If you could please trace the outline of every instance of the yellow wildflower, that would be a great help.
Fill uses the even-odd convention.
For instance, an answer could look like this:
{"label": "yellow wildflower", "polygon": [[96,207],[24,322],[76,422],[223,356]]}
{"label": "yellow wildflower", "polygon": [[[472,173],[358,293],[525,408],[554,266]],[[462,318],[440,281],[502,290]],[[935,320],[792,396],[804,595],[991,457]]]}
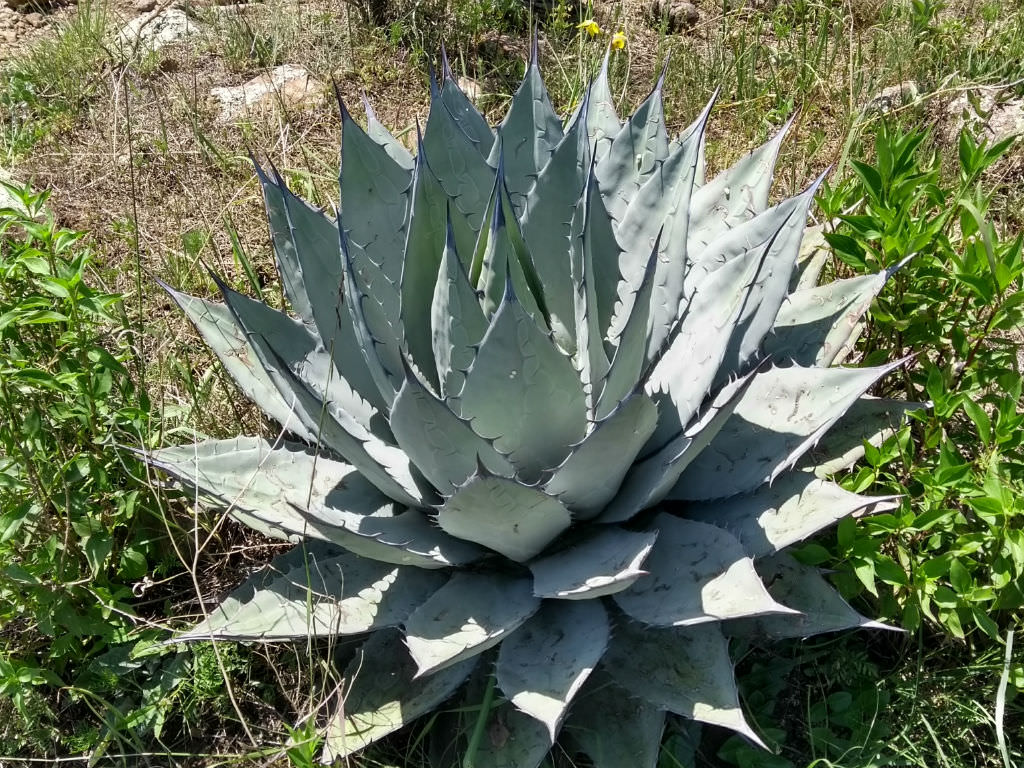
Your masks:
{"label": "yellow wildflower", "polygon": [[602,31],[597,23],[594,19],[590,18],[585,20],[576,26],[577,28],[587,33],[590,37],[594,37],[602,33]]}
{"label": "yellow wildflower", "polygon": [[627,40],[625,33],[621,30],[613,35],[611,39],[611,47],[616,50],[621,50],[626,46]]}

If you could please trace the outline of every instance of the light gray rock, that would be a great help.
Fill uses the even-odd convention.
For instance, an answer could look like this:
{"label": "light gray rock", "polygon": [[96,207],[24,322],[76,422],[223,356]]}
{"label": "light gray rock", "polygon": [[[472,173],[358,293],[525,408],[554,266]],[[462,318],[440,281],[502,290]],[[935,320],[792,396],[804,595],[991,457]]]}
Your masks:
{"label": "light gray rock", "polygon": [[954,141],[964,126],[968,126],[981,138],[987,139],[992,144],[1014,136],[1024,135],[1024,99],[1017,98],[1002,100],[998,91],[986,90],[979,93],[974,105],[966,93],[962,94],[952,101],[946,109],[947,121],[947,138]]}
{"label": "light gray rock", "polygon": [[269,73],[258,76],[240,86],[212,88],[210,92],[211,97],[219,103],[220,109],[219,119],[223,122],[231,122],[283,106],[287,109],[302,109],[314,106],[322,102],[325,91],[323,83],[313,78],[309,72],[300,66],[287,64],[276,67]]}
{"label": "light gray rock", "polygon": [[667,22],[669,33],[679,33],[691,28],[696,25],[700,18],[699,10],[694,3],[683,0],[652,0],[648,6],[648,13],[653,23],[658,24]]}
{"label": "light gray rock", "polygon": [[916,101],[919,96],[919,90],[915,81],[906,81],[901,83],[884,88],[865,105],[865,113],[877,112],[885,114],[895,109]]}
{"label": "light gray rock", "polygon": [[117,37],[120,44],[130,49],[156,50],[165,46],[181,42],[199,31],[197,24],[180,8],[168,8],[155,15],[151,14],[142,15],[131,21],[120,30]]}

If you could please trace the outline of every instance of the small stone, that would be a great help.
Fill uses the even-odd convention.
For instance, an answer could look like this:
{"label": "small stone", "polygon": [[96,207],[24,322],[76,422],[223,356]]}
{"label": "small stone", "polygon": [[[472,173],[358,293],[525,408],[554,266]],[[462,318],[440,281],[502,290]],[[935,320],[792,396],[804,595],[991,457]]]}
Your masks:
{"label": "small stone", "polygon": [[949,141],[955,141],[960,132],[965,125],[971,128],[978,137],[986,139],[993,144],[1013,136],[1024,134],[1024,99],[1015,98],[1005,99],[995,90],[987,89],[977,94],[973,102],[966,94],[962,94],[952,101],[946,109],[948,127],[944,132]]}
{"label": "small stone", "polygon": [[319,104],[323,99],[325,89],[323,84],[314,78],[302,67],[285,64],[277,67],[269,73],[258,76],[240,86],[230,87],[219,87],[211,89],[210,94],[220,105],[221,110],[219,118],[222,122],[232,122],[250,115],[282,106],[288,109],[301,109]]}
{"label": "small stone", "polygon": [[154,16],[147,14],[137,17],[122,28],[118,35],[118,39],[121,44],[130,48],[137,46],[142,49],[155,50],[167,45],[181,42],[198,31],[198,27],[183,10],[176,8],[169,8]]}
{"label": "small stone", "polygon": [[17,33],[12,29],[0,31],[0,41],[11,44],[15,43],[17,41],[18,37]]}
{"label": "small stone", "polygon": [[[12,208],[23,213],[25,212],[25,208],[19,200],[3,186],[0,186],[0,208]],[[0,166],[0,180],[13,186],[19,187],[24,186],[20,181],[14,178],[10,172]]]}
{"label": "small stone", "polygon": [[458,86],[473,103],[478,102],[482,94],[482,85],[476,80],[467,76],[459,76],[456,81]]}
{"label": "small stone", "polygon": [[39,28],[45,25],[46,21],[43,15],[37,12],[32,12],[25,15],[24,18],[25,22],[30,26],[34,28]]}
{"label": "small stone", "polygon": [[141,13],[147,13],[153,10],[156,6],[156,0],[136,0],[133,7],[136,12]]}
{"label": "small stone", "polygon": [[648,14],[654,24],[667,23],[668,33],[679,33],[689,29],[696,25],[700,17],[699,11],[693,3],[685,0],[652,0],[648,7]]}
{"label": "small stone", "polygon": [[885,114],[897,108],[908,104],[916,100],[919,95],[919,90],[915,81],[906,81],[895,85],[887,87],[882,90],[867,103],[864,109],[865,113],[878,112]]}

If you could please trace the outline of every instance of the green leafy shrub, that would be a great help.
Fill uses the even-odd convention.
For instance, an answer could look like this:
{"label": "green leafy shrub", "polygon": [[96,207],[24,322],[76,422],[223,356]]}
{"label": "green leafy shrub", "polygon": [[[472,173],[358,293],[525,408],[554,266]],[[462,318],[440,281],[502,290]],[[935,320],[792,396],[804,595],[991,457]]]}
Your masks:
{"label": "green leafy shrub", "polygon": [[[8,186],[18,207],[0,210],[0,628],[0,694],[16,711],[0,728],[5,745],[46,752],[65,738],[83,748],[98,749],[106,739],[155,731],[156,715],[142,724],[146,708],[170,690],[170,675],[188,663],[151,646],[160,633],[135,617],[133,588],[140,588],[178,569],[142,463],[118,446],[148,441],[155,425],[145,393],[137,387],[127,367],[132,354],[119,296],[94,288],[93,255],[80,234],[58,227],[45,207],[46,196]],[[77,730],[55,728],[68,720],[68,707],[81,714]],[[53,694],[59,689],[69,694],[60,712],[55,708]]]}
{"label": "green leafy shrub", "polygon": [[884,128],[877,134],[875,164],[854,162],[855,178],[821,198],[826,214],[840,219],[837,228],[826,236],[836,255],[855,275],[890,268],[910,257],[910,268],[896,272],[872,308],[858,349],[868,366],[897,353],[916,355],[900,376],[882,384],[881,394],[932,400],[933,408],[915,413],[913,422],[877,446],[867,446],[864,465],[844,480],[844,487],[859,492],[904,494],[898,509],[860,521],[846,520],[839,525],[835,549],[810,546],[802,552],[805,563],[844,562],[850,571],[836,577],[847,597],[866,591],[881,600],[884,613],[914,631],[924,620],[962,638],[974,626],[997,642],[1004,628],[1020,621],[1024,597],[1024,418],[1021,408],[1022,379],[1018,361],[1024,312],[1022,237],[1002,237],[988,210],[992,195],[985,192],[983,174],[1008,148],[1010,141],[991,146],[976,143],[966,131],[960,138],[956,178],[944,182],[935,156],[925,156],[921,148],[925,135]]}

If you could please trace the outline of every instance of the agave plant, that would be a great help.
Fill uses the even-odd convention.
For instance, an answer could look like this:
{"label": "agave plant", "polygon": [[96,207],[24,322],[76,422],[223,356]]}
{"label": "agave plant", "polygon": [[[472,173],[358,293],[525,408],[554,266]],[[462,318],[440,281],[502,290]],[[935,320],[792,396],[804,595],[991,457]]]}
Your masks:
{"label": "agave plant", "polygon": [[886,279],[885,273],[817,286],[819,265],[800,261],[801,240],[815,187],[769,207],[769,185],[783,133],[710,181],[704,177],[704,134],[712,104],[675,140],[668,138],[662,107],[662,80],[628,120],[616,116],[605,65],[564,125],[546,95],[535,53],[505,118],[494,130],[461,92],[445,64],[415,156],[385,130],[368,106],[364,130],[342,105],[340,210],[334,219],[293,196],[277,173],[257,166],[290,315],[236,292],[218,280],[224,304],[169,291],[240,387],[290,438],[209,440],[152,452],[150,461],[265,535],[299,543],[251,578],[177,641],[217,638],[259,642],[350,635],[366,638],[346,672],[342,700],[326,727],[324,761],[349,755],[452,698],[461,688],[465,708],[481,711],[470,747],[473,765],[536,767],[557,739],[603,767],[654,766],[667,716],[731,728],[759,744],[741,711],[728,650],[729,637],[777,638],[874,625],[845,603],[820,574],[780,551],[848,515],[886,508],[893,500],[850,494],[826,477],[856,460],[864,439],[877,439],[910,405],[869,398],[864,392],[898,363],[878,368],[831,367],[856,334],[858,320]]}

